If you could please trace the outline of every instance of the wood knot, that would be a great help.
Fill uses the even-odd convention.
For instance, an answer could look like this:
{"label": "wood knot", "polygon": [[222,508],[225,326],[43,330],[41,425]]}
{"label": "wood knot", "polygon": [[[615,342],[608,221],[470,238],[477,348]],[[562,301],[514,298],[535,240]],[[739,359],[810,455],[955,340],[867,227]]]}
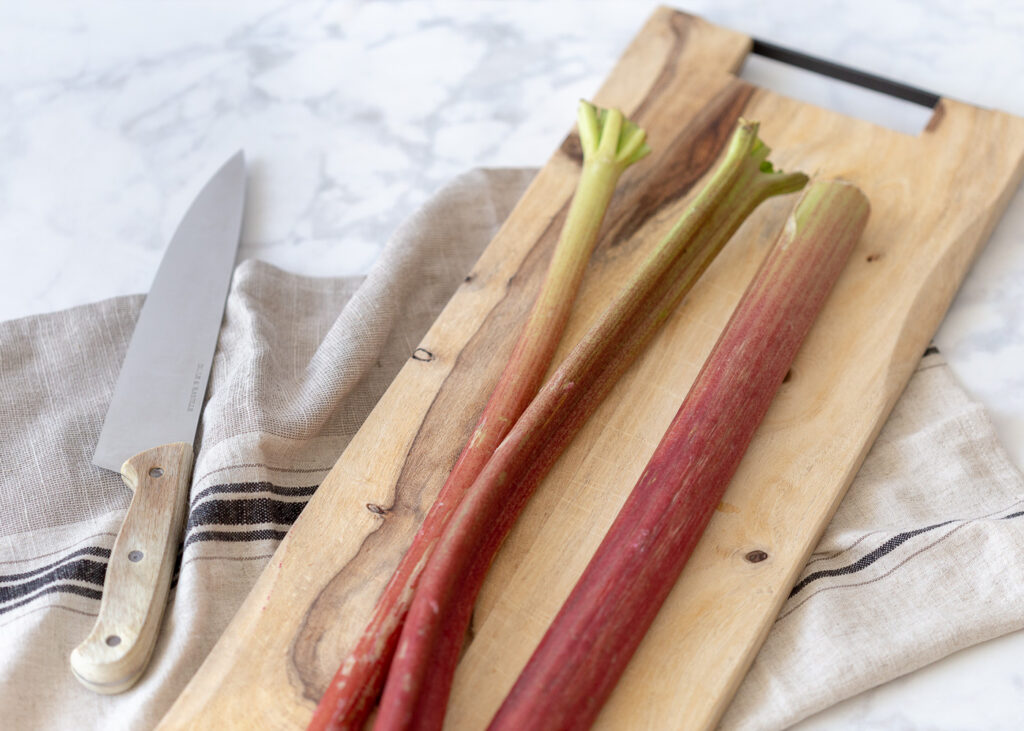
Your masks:
{"label": "wood knot", "polygon": [[412,358],[419,361],[428,362],[432,361],[434,359],[434,355],[432,352],[421,347],[417,347],[412,354]]}

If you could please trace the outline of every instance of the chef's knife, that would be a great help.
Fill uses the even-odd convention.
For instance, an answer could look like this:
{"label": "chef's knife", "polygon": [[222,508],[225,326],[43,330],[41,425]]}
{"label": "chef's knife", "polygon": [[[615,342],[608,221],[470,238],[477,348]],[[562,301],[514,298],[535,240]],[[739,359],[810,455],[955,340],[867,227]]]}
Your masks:
{"label": "chef's knife", "polygon": [[93,459],[95,465],[119,472],[134,495],[110,555],[98,617],[90,635],[71,653],[71,666],[77,678],[87,687],[99,693],[119,693],[133,685],[146,668],[156,642],[179,545],[188,498],[195,437],[239,241],[245,190],[245,163],[241,150],[224,164],[193,201],[172,238],[142,308],[115,387]]}

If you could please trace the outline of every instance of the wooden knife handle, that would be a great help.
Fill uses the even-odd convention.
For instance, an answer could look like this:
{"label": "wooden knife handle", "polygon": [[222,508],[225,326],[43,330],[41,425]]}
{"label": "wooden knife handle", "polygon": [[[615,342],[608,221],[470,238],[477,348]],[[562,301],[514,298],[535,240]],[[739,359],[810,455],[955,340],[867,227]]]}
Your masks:
{"label": "wooden knife handle", "polygon": [[192,444],[172,443],[139,453],[125,462],[120,471],[125,482],[134,491],[134,495],[110,555],[98,617],[90,634],[70,655],[71,666],[78,680],[95,692],[106,694],[120,693],[132,686],[145,670],[155,645],[166,604],[188,498],[193,452]]}

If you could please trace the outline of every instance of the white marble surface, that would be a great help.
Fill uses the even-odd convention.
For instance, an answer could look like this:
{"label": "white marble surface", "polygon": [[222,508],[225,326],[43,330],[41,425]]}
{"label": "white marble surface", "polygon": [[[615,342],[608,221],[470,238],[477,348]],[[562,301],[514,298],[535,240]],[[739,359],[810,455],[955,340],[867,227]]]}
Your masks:
{"label": "white marble surface", "polygon": [[[297,272],[326,276],[365,272],[396,225],[447,179],[470,166],[540,166],[571,125],[576,98],[592,94],[656,2],[381,3],[266,0],[74,3],[37,0],[0,7],[0,319],[24,316],[147,289],[168,238],[198,185],[231,153],[243,146],[250,162],[250,189],[241,256],[260,258]],[[693,0],[680,7],[752,35],[977,104],[1024,115],[1024,5],[1015,1],[897,0],[753,2]],[[1006,447],[1019,466],[1024,462],[1024,196],[1019,191],[935,338],[961,381],[988,408]],[[1024,729],[1024,632],[968,650],[847,702],[802,724],[801,729]],[[784,82],[820,94],[849,114],[877,114],[887,124],[921,126],[912,114],[797,80]],[[755,79],[769,78],[773,71],[761,67]]]}

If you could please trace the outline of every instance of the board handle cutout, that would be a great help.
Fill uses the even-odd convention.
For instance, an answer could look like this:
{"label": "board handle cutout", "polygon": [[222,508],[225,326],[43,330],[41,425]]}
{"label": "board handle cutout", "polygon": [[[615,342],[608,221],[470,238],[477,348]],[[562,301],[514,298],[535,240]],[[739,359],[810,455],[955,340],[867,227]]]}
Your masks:
{"label": "board handle cutout", "polygon": [[758,39],[750,39],[750,49],[737,75],[758,87],[774,91],[788,97],[824,108],[911,136],[918,136],[924,131],[932,131],[941,120],[943,108],[940,95],[899,82]]}
{"label": "board handle cutout", "polygon": [[757,55],[810,71],[933,109],[941,99],[939,95],[913,86],[875,75],[758,39],[753,38],[751,52]]}

